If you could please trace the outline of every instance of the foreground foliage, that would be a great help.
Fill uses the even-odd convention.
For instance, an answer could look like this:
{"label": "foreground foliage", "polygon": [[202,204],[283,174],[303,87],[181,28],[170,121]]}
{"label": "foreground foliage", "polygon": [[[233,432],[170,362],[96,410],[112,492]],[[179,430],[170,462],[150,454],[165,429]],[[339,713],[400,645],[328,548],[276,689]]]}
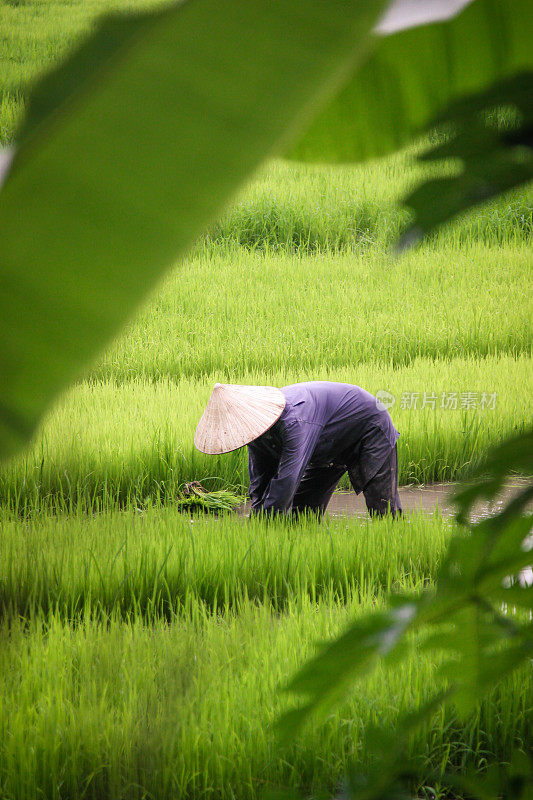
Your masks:
{"label": "foreground foliage", "polygon": [[[533,592],[530,579],[525,584],[520,580],[521,571],[531,564],[531,514],[524,511],[533,498],[533,478],[499,513],[470,525],[469,516],[473,502],[481,497],[495,499],[509,470],[520,470],[533,477],[533,430],[505,443],[495,450],[480,469],[474,484],[457,492],[458,516],[471,530],[452,539],[448,553],[438,572],[435,588],[419,597],[401,593],[388,596],[390,609],[365,615],[305,666],[290,683],[288,689],[307,698],[303,706],[288,713],[280,722],[285,738],[293,735],[309,715],[325,714],[338,699],[343,697],[355,679],[370,674],[377,665],[402,664],[408,651],[408,634],[419,634],[421,653],[443,653],[439,673],[444,681],[444,689],[431,697],[421,709],[413,709],[399,718],[394,737],[371,729],[367,735],[378,758],[367,777],[352,771],[349,795],[364,800],[379,800],[396,797],[408,789],[415,773],[404,752],[411,732],[432,716],[441,705],[451,702],[461,717],[467,718],[474,712],[478,699],[487,695],[507,676],[524,667],[531,676],[533,648]],[[521,770],[519,784],[511,780],[503,787],[505,798],[530,798],[533,781],[533,765],[526,761]],[[468,792],[478,798],[495,798],[501,784],[482,780],[471,774],[464,785]],[[527,754],[529,741],[522,746]]]}

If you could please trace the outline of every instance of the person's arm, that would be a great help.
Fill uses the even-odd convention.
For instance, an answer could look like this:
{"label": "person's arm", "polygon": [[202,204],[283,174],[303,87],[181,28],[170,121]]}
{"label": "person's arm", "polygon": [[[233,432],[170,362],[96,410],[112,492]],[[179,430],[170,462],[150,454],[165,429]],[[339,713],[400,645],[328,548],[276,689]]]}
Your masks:
{"label": "person's arm", "polygon": [[272,515],[285,512],[291,508],[293,500],[306,468],[311,458],[322,430],[323,425],[300,421],[295,421],[285,425],[284,432],[283,447],[276,475],[271,480],[262,503],[262,509],[265,514]]}
{"label": "person's arm", "polygon": [[253,444],[248,446],[249,465],[249,475],[250,479],[249,494],[251,501],[251,514],[257,514],[261,509],[262,500],[266,489],[270,481],[276,472],[277,466],[277,462],[267,450],[262,449],[256,445]]}

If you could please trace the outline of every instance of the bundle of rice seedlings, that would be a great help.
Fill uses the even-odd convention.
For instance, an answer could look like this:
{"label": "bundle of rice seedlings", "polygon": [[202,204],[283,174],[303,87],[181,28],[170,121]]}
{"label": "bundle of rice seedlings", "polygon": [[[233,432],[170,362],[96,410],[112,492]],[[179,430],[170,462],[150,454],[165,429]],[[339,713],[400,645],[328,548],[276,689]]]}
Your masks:
{"label": "bundle of rice seedlings", "polygon": [[179,509],[188,510],[199,510],[208,513],[218,513],[224,511],[232,511],[244,501],[242,497],[226,489],[215,491],[208,491],[199,481],[193,481],[183,485],[180,489],[180,497],[175,501]]}

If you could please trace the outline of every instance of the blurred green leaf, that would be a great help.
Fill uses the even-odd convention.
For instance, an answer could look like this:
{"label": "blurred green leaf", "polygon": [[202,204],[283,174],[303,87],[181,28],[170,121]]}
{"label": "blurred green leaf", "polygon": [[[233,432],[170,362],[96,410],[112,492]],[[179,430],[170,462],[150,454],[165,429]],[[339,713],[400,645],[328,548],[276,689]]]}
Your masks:
{"label": "blurred green leaf", "polygon": [[530,514],[515,519],[506,524],[502,535],[495,544],[488,560],[479,576],[479,590],[489,595],[500,587],[503,580],[508,576],[516,573],[533,562],[533,554],[529,551],[524,543],[532,528],[532,520]]}
{"label": "blurred green leaf", "polygon": [[457,601],[462,602],[474,593],[490,594],[501,587],[504,578],[515,573],[533,561],[533,555],[522,545],[531,530],[531,518],[527,516],[517,516],[513,519],[502,521],[499,528],[494,525],[494,519],[488,519],[472,527],[468,536],[457,536],[451,541],[448,553],[438,573],[436,600],[434,604],[433,620],[438,620],[443,604],[445,613],[457,606]]}
{"label": "blurred green leaf", "polygon": [[448,108],[436,122],[449,132],[445,142],[435,146],[419,157],[419,161],[432,162],[453,158],[461,160],[460,174],[425,181],[404,199],[404,204],[415,212],[414,224],[400,241],[400,247],[421,238],[461,212],[532,180],[533,176],[533,70],[496,83],[487,91],[463,98]]}
{"label": "blurred green leaf", "polygon": [[[522,567],[533,560],[533,554],[523,544],[531,529],[531,516],[522,514],[528,494],[523,492],[495,516],[473,524],[452,539],[448,553],[438,575],[436,589],[413,598],[390,595],[390,611],[367,615],[352,625],[342,636],[325,647],[296,674],[287,688],[304,699],[304,704],[282,717],[278,724],[284,739],[294,737],[311,714],[321,717],[346,695],[353,683],[374,669],[379,660],[386,664],[398,663],[407,652],[407,632],[417,632],[419,651],[440,653],[438,672],[447,689],[417,711],[401,715],[394,732],[371,728],[365,732],[366,746],[376,757],[367,774],[350,771],[346,797],[362,800],[391,800],[406,796],[416,781],[417,771],[406,756],[409,732],[430,718],[440,704],[452,698],[458,714],[467,718],[483,695],[493,690],[500,681],[533,658],[533,625],[530,614],[514,614],[514,607],[532,611],[533,587],[521,588],[514,577]],[[461,511],[467,521],[474,504],[482,497],[493,497],[498,493],[510,472],[528,471],[531,463],[531,433],[525,433],[512,442],[494,449],[476,474],[477,484],[461,494]],[[515,786],[522,800],[530,797],[530,778],[489,773],[480,783],[473,774],[465,784],[474,797],[495,799],[494,790],[503,787],[501,797],[509,798],[508,787]]]}
{"label": "blurred green leaf", "polygon": [[456,776],[447,776],[447,782],[453,787],[465,793],[476,800],[533,800],[533,761],[531,756],[519,750],[515,750],[508,765],[491,764],[483,775],[471,768],[462,775]]}
{"label": "blurred green leaf", "polygon": [[[465,719],[473,712],[485,693],[489,692],[506,676],[522,665],[533,654],[533,646],[527,640],[531,632],[523,627],[509,624],[500,626],[488,614],[484,614],[475,604],[470,604],[454,617],[453,631],[445,630],[431,636],[425,649],[446,650],[447,655],[437,671],[446,684],[454,687],[454,705],[461,717]],[[508,623],[503,617],[501,622]],[[511,640],[514,635],[517,641]]]}
{"label": "blurred green leaf", "polygon": [[497,589],[491,592],[491,597],[494,601],[512,607],[524,608],[529,610],[533,609],[533,586],[522,587],[520,584],[516,583],[507,587],[501,586]]}
{"label": "blurred green leaf", "polygon": [[413,794],[411,788],[416,779],[417,765],[408,755],[408,742],[410,733],[432,718],[439,708],[452,694],[452,690],[447,689],[428,699],[419,708],[401,714],[394,729],[386,729],[379,727],[369,727],[365,732],[365,743],[374,758],[367,772],[362,774],[354,763],[348,773],[348,796],[357,800],[412,800]]}
{"label": "blurred green leaf", "polygon": [[[465,523],[469,522],[469,512],[476,502],[483,500],[494,500],[502,489],[507,476],[517,473],[524,475],[533,476],[533,429],[509,439],[491,450],[486,459],[472,474],[469,482],[458,487],[455,493],[453,500],[458,507],[457,516],[459,522]],[[519,510],[525,507],[530,497],[531,483],[519,494]]]}
{"label": "blurred green leaf", "polygon": [[136,16],[115,16],[103,21],[89,41],[35,87],[16,154],[0,194],[0,319],[0,457],[15,451],[32,433],[42,413],[59,391],[75,378],[120,327],[156,281],[216,216],[238,187],[266,157],[283,152],[337,89],[343,76],[355,66],[385,1],[333,0],[325,4],[299,0],[190,0]]}
{"label": "blurred green leaf", "polygon": [[533,68],[533,49],[531,45],[531,30],[533,26],[533,4],[528,0],[476,0],[455,17],[442,23],[421,26],[379,38],[368,59],[348,81],[343,89],[318,117],[298,144],[291,152],[291,157],[311,161],[345,162],[379,156],[403,146],[430,124],[446,106],[464,96],[483,91],[499,80]]}
{"label": "blurred green leaf", "polygon": [[323,713],[329,709],[331,704],[342,699],[355,681],[376,665],[379,659],[392,664],[406,654],[404,634],[413,624],[416,618],[417,604],[413,601],[395,607],[389,611],[370,614],[354,623],[337,639],[325,645],[316,656],[305,664],[286,687],[286,691],[306,697],[307,701],[304,705],[285,714],[278,723],[281,735],[286,739],[293,738],[310,715]]}

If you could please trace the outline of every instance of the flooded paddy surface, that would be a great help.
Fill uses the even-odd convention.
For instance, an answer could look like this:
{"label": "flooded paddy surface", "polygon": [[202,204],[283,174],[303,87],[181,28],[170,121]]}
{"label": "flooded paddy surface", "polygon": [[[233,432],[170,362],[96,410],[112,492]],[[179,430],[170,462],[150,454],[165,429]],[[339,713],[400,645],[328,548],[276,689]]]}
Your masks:
{"label": "flooded paddy surface", "polygon": [[[436,512],[446,516],[452,516],[455,511],[452,500],[454,491],[458,484],[454,483],[435,483],[435,484],[415,486],[411,485],[400,487],[399,491],[404,513],[425,512],[431,515]],[[365,501],[363,493],[356,495],[354,491],[334,492],[327,509],[326,515],[334,518],[343,517],[368,517]],[[527,478],[518,477],[508,482],[498,497],[494,502],[483,501],[477,504],[472,515],[472,522],[495,514],[499,512],[507,502],[529,483]],[[245,516],[249,515],[250,503],[237,508],[238,513]],[[533,503],[529,503],[528,511],[533,513]]]}
{"label": "flooded paddy surface", "polygon": [[[423,511],[431,515],[436,512],[445,516],[452,516],[455,510],[452,501],[453,493],[458,484],[454,483],[434,483],[423,486],[400,486],[399,490],[404,514]],[[332,517],[368,517],[364,495],[353,492],[335,492],[328,505],[326,515]],[[476,504],[472,518],[472,522],[497,514],[520,490],[525,488],[530,482],[527,478],[514,478],[505,485],[503,490],[494,502],[484,501]],[[244,505],[237,508],[237,513],[247,516],[250,511],[250,503]],[[529,503],[527,510],[533,514],[533,503]]]}
{"label": "flooded paddy surface", "polygon": [[[453,483],[439,483],[429,485],[400,487],[399,491],[404,513],[415,512],[439,513],[452,516],[454,512],[452,497],[457,484]],[[353,492],[335,492],[327,508],[327,514],[333,517],[348,516],[368,516],[363,493],[357,495]],[[476,505],[472,517],[473,521],[498,513],[507,502],[529,483],[526,478],[516,478],[506,484],[504,489],[494,502],[481,502]],[[533,512],[533,505],[529,504],[528,510]]]}

